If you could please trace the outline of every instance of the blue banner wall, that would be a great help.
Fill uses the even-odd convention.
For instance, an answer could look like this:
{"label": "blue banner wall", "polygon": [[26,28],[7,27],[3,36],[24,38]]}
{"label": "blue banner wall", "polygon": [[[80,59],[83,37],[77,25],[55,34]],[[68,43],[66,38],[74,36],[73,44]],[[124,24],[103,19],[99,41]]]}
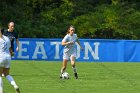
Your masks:
{"label": "blue banner wall", "polygon": [[[77,53],[77,61],[92,62],[140,62],[140,53],[139,55],[140,47],[140,41],[138,40],[120,40],[102,39],[80,39],[81,45],[83,46],[84,50],[85,51],[80,50],[80,48],[77,43],[76,45]],[[39,60],[56,61],[62,61],[63,52],[63,48],[64,48],[61,44],[61,40],[63,39],[52,39],[26,38],[20,38],[20,48],[19,52],[15,52],[15,57],[14,57],[11,59],[18,60]]]}

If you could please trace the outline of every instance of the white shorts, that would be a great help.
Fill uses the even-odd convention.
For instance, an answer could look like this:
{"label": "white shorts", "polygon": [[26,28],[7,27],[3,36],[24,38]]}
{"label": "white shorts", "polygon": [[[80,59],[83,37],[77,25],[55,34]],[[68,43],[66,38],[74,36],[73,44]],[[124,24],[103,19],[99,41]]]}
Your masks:
{"label": "white shorts", "polygon": [[64,51],[63,55],[63,59],[65,59],[69,60],[70,57],[70,60],[72,56],[76,57],[76,51],[73,51],[73,53],[65,53]]}
{"label": "white shorts", "polygon": [[9,55],[1,57],[0,58],[0,67],[6,68],[10,68],[11,62],[11,56]]}

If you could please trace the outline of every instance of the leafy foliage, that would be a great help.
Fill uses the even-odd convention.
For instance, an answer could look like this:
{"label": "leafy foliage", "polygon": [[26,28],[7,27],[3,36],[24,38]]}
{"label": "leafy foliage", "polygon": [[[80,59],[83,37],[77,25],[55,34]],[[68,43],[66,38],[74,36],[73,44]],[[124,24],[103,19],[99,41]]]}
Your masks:
{"label": "leafy foliage", "polygon": [[27,38],[63,38],[66,33],[67,27],[70,25],[74,25],[76,29],[76,32],[80,38],[96,38],[117,39],[140,39],[140,31],[139,33],[140,27],[140,6],[139,8],[140,1],[138,0],[84,0],[11,0],[13,1],[5,0],[1,0],[0,7],[1,5],[0,12],[0,25],[7,29],[7,25],[9,21],[14,21],[16,24],[15,30],[19,33],[19,37]]}

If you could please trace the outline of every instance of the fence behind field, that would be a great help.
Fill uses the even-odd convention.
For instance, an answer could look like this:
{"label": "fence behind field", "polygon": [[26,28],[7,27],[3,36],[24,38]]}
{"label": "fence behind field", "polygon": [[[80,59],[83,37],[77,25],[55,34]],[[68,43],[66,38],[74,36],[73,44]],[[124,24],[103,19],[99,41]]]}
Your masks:
{"label": "fence behind field", "polygon": [[[120,40],[102,39],[80,39],[81,44],[84,48],[84,51],[80,50],[80,48],[77,43],[76,45],[77,53],[77,61],[86,62],[140,62],[140,53],[139,55],[140,48],[140,41],[138,40]],[[35,38],[20,38],[20,48],[19,52],[15,52],[15,57],[11,58],[15,60],[39,60],[56,61],[62,61],[63,50],[63,46],[61,44],[61,40],[63,39],[53,39]]]}

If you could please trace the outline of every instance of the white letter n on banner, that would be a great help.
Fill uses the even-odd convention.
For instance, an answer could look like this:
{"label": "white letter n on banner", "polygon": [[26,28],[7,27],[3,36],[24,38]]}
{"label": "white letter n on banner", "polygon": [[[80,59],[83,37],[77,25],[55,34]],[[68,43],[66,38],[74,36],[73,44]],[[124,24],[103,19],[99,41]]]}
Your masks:
{"label": "white letter n on banner", "polygon": [[89,55],[88,51],[89,51],[95,60],[99,60],[98,52],[98,48],[100,43],[98,42],[96,42],[94,43],[95,47],[94,51],[93,51],[91,46],[90,46],[88,42],[86,42],[84,43],[85,47],[85,55],[84,59],[89,59],[88,53]]}

